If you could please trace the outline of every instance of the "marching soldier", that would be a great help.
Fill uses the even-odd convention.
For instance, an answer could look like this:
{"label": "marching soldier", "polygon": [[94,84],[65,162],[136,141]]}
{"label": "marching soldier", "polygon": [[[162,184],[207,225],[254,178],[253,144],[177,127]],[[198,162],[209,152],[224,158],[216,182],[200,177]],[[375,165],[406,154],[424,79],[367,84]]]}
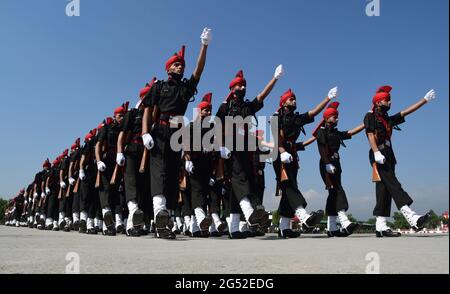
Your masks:
{"label": "marching soldier", "polygon": [[144,111],[144,107],[142,100],[152,87],[156,80],[154,77],[151,82],[144,87],[140,92],[140,99],[136,107],[130,110],[126,113],[123,121],[122,128],[118,136],[116,161],[119,166],[125,166],[124,180],[126,203],[129,212],[126,225],[126,234],[129,236],[139,237],[143,232],[142,227],[143,227],[145,218],[150,219],[152,214],[150,200],[150,193],[148,159],[148,150],[146,150],[144,155],[144,146],[142,140],[142,123]]}
{"label": "marching soldier", "polygon": [[79,176],[80,184],[79,182],[80,208],[80,220],[79,233],[97,234],[97,230],[95,230],[94,218],[96,217],[97,211],[100,208],[98,191],[95,187],[95,184],[97,172],[97,166],[95,163],[95,150],[97,129],[93,129],[84,137],[84,144],[81,150]]}
{"label": "marching soldier", "polygon": [[[201,35],[202,45],[196,67],[190,79],[183,79],[185,67],[184,50],[184,45],[180,52],[171,57],[166,63],[166,71],[169,77],[167,81],[158,81],[144,98],[143,103],[145,107],[142,131],[143,142],[146,148],[150,150],[150,161],[152,166],[150,170],[151,186],[156,232],[157,238],[165,238],[172,239],[176,236],[167,228],[170,218],[169,210],[175,208],[178,197],[178,174],[181,157],[181,151],[173,151],[170,145],[170,138],[177,128],[171,128],[171,122],[174,117],[184,115],[189,102],[196,93],[198,84],[205,65],[207,49],[211,38],[211,29],[205,28]],[[151,118],[154,111],[160,115]]]}
{"label": "marching soldier", "polygon": [[80,204],[79,193],[78,194],[79,184],[78,173],[81,154],[80,145],[80,138],[78,138],[71,147],[70,162],[68,170],[68,179],[69,185],[68,190],[66,194],[69,198],[65,201],[69,201],[72,205],[67,205],[66,216],[72,214],[73,226],[70,222],[70,219],[68,219],[69,223],[66,223],[66,226],[64,227],[64,231],[69,231],[72,229],[78,232],[79,228],[79,216],[80,212],[79,208]]}
{"label": "marching soldier", "polygon": [[397,207],[405,217],[412,228],[417,231],[421,230],[430,219],[430,212],[424,215],[420,215],[410,209],[410,205],[414,202],[411,198],[403,189],[395,174],[396,159],[394,153],[391,140],[392,134],[392,130],[405,121],[405,117],[418,109],[430,101],[435,100],[435,94],[434,90],[430,90],[421,100],[404,110],[392,116],[388,114],[391,104],[391,86],[382,86],[377,91],[372,101],[373,106],[371,111],[367,113],[364,119],[364,124],[370,147],[369,157],[373,170],[373,179],[376,183],[376,204],[373,213],[376,218],[376,237],[397,237],[402,234],[392,231],[388,226],[385,218],[390,216],[392,198]]}
{"label": "marching soldier", "polygon": [[54,230],[63,230],[67,223],[68,225],[68,220],[66,212],[67,207],[70,201],[65,197],[68,186],[67,179],[68,171],[70,163],[69,151],[67,148],[61,155],[59,171],[59,184],[60,186],[58,194],[59,209],[58,226],[53,227]]}
{"label": "marching soldier", "polygon": [[[344,140],[348,140],[364,129],[364,123],[351,130],[347,131],[339,131],[337,128],[339,113],[337,109],[340,104],[337,102],[332,102],[327,107],[323,114],[323,119],[313,133],[313,136],[317,138],[317,142],[320,156],[320,173],[323,180],[328,191],[328,196],[326,204],[326,213],[328,217],[327,224],[327,233],[329,237],[346,237],[352,234],[359,224],[351,222],[348,218],[346,213],[348,209],[348,203],[346,195],[341,183],[341,178],[342,170],[340,162],[339,150],[341,145],[345,147]],[[340,231],[337,226],[337,217],[341,225]]]}
{"label": "marching soldier", "polygon": [[112,236],[116,235],[116,230],[114,226],[114,214],[115,212],[119,213],[119,198],[118,183],[119,179],[118,172],[119,168],[116,164],[117,142],[118,136],[121,129],[121,124],[124,115],[128,109],[128,101],[114,110],[114,117],[112,121],[108,122],[98,131],[97,138],[97,142],[95,148],[95,156],[99,173],[100,178],[99,189],[100,202],[102,210],[103,222],[103,234],[107,236]]}
{"label": "marching soldier", "polygon": [[307,204],[305,199],[299,189],[297,182],[297,177],[299,166],[298,162],[299,160],[297,150],[304,148],[303,144],[297,144],[296,140],[304,130],[303,126],[313,122],[316,115],[322,111],[329,101],[337,96],[337,88],[333,88],[329,92],[327,97],[312,110],[300,114],[295,111],[297,107],[295,94],[290,89],[281,96],[279,105],[279,109],[277,114],[279,118],[279,155],[273,165],[277,179],[282,191],[279,207],[280,219],[280,228],[279,233],[281,238],[295,238],[300,236],[300,232],[294,231],[289,228],[289,224],[290,220],[294,215],[298,217],[302,225],[302,230],[306,231],[311,229],[323,218],[323,211],[321,210],[309,214],[305,209]]}
{"label": "marching soldier", "polygon": [[266,86],[261,93],[256,96],[252,101],[244,100],[246,92],[246,81],[241,70],[229,84],[230,93],[227,98],[221,105],[218,110],[216,115],[222,122],[223,133],[222,142],[225,140],[225,136],[232,136],[236,139],[242,130],[244,145],[244,151],[237,151],[236,146],[230,147],[236,151],[230,152],[227,146],[220,147],[220,154],[223,159],[228,159],[227,166],[231,171],[231,189],[229,235],[230,239],[238,239],[245,238],[245,234],[239,231],[240,213],[244,214],[246,222],[250,225],[266,227],[268,220],[268,215],[261,202],[256,205],[252,205],[257,198],[253,191],[249,180],[252,176],[252,170],[250,156],[248,148],[248,125],[242,126],[245,129],[235,130],[234,125],[232,130],[228,130],[225,125],[225,117],[237,118],[236,117],[245,119],[256,114],[263,106],[263,101],[271,91],[283,72],[283,68],[280,64],[276,69],[273,77]]}

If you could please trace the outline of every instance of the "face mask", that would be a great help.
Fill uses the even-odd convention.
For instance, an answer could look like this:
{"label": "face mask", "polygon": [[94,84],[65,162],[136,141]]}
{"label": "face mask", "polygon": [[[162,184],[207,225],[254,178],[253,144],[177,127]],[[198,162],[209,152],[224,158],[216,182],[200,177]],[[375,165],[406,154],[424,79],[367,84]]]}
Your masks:
{"label": "face mask", "polygon": [[245,97],[246,93],[246,89],[241,90],[237,89],[234,92],[234,93],[238,99],[242,100]]}
{"label": "face mask", "polygon": [[287,105],[286,108],[292,112],[294,112],[296,109],[296,105]]}
{"label": "face mask", "polygon": [[390,106],[381,105],[380,108],[380,109],[382,112],[386,112],[390,110]]}
{"label": "face mask", "polygon": [[183,79],[183,74],[180,74],[174,73],[173,72],[169,74],[170,77],[176,81],[181,81],[182,77]]}

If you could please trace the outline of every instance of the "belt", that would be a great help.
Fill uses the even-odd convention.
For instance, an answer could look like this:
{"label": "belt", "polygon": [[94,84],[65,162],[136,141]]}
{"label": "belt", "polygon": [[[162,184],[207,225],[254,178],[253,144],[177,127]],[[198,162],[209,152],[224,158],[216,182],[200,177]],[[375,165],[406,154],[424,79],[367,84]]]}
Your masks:
{"label": "belt", "polygon": [[339,160],[337,159],[339,159],[339,155],[336,151],[331,157],[331,159]]}
{"label": "belt", "polygon": [[385,149],[386,148],[391,147],[391,142],[388,140],[386,140],[386,141],[378,146],[378,149],[381,150]]}

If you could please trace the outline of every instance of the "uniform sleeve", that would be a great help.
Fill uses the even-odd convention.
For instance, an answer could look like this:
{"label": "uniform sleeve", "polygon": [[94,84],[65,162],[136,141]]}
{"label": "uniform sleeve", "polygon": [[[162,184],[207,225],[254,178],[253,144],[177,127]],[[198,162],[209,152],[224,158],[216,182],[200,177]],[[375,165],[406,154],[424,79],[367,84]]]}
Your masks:
{"label": "uniform sleeve", "polygon": [[317,132],[317,143],[321,145],[327,145],[328,142],[326,133],[321,127]]}
{"label": "uniform sleeve", "polygon": [[192,74],[190,78],[191,79],[188,79],[186,84],[190,91],[192,91],[192,93],[195,93],[197,91],[197,87],[199,82],[199,80],[196,80]]}
{"label": "uniform sleeve", "polygon": [[376,122],[375,117],[373,113],[367,113],[365,117],[364,118],[364,124],[366,133],[374,133],[376,129]]}
{"label": "uniform sleeve", "polygon": [[156,104],[157,104],[159,100],[160,86],[160,82],[158,82],[153,86],[152,86],[150,90],[143,99],[143,101],[142,102],[145,107],[152,107]]}
{"label": "uniform sleeve", "polygon": [[98,132],[97,137],[98,142],[100,142],[101,143],[105,141],[107,132],[107,126],[102,127]]}
{"label": "uniform sleeve", "polygon": [[222,123],[223,125],[225,121],[226,111],[227,104],[226,103],[222,103],[219,107],[217,112],[216,115],[220,120]]}
{"label": "uniform sleeve", "polygon": [[305,147],[303,142],[297,142],[296,145],[296,150],[299,151],[305,151]]}
{"label": "uniform sleeve", "polygon": [[343,132],[339,132],[339,138],[342,140],[347,140],[351,139],[352,136],[350,135],[348,131],[341,131]]}
{"label": "uniform sleeve", "polygon": [[389,121],[391,125],[391,126],[395,126],[401,124],[405,122],[405,118],[402,116],[400,112],[394,115],[389,117]]}
{"label": "uniform sleeve", "polygon": [[131,120],[132,122],[132,111],[128,111],[125,115],[123,120],[122,123],[121,131],[126,132],[131,131],[132,127]]}
{"label": "uniform sleeve", "polygon": [[263,101],[260,101],[256,98],[254,98],[250,103],[250,107],[252,114],[253,115],[263,108],[264,104]]}
{"label": "uniform sleeve", "polygon": [[300,113],[299,117],[301,121],[301,124],[304,125],[314,122],[315,120],[314,116],[311,117],[308,112],[306,112],[301,114]]}

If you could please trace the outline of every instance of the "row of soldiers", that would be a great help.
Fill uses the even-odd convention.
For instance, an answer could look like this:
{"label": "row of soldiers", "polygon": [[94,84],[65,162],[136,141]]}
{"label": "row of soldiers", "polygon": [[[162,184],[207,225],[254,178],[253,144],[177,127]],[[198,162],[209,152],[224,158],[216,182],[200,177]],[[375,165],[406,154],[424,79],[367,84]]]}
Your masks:
{"label": "row of soldiers", "polygon": [[[391,86],[380,87],[373,98],[371,111],[367,113],[362,124],[348,131],[339,131],[337,127],[339,116],[336,87],[331,89],[326,97],[311,110],[298,113],[296,94],[290,89],[281,96],[275,116],[279,120],[274,142],[265,142],[263,132],[251,130],[247,124],[243,127],[221,128],[219,135],[212,136],[209,141],[220,140],[219,148],[210,149],[204,143],[215,126],[210,120],[212,111],[212,93],[206,94],[198,105],[198,117],[187,125],[177,123],[176,117],[184,115],[188,105],[197,92],[197,87],[206,62],[206,53],[211,39],[211,29],[205,28],[201,35],[202,45],[195,70],[189,79],[184,78],[184,46],[166,62],[167,80],[152,79],[140,92],[140,98],[135,108],[130,108],[128,102],[114,110],[114,117],[106,119],[86,135],[82,147],[79,139],[52,162],[46,160],[41,171],[36,174],[33,182],[11,202],[7,211],[8,223],[18,225],[22,214],[30,227],[51,230],[78,231],[82,233],[111,236],[121,233],[135,237],[154,232],[157,238],[172,239],[180,232],[193,237],[228,236],[233,239],[264,235],[270,223],[268,214],[263,205],[265,185],[264,170],[266,163],[260,158],[274,150],[272,165],[275,172],[277,185],[276,194],[281,196],[278,210],[281,217],[278,235],[282,238],[296,238],[304,231],[311,231],[327,214],[327,233],[329,237],[345,237],[351,235],[359,225],[350,221],[347,215],[349,207],[346,195],[341,183],[342,170],[339,153],[340,146],[345,146],[344,142],[365,129],[370,147],[369,158],[376,184],[376,206],[373,212],[376,217],[376,233],[378,237],[396,237],[400,234],[389,229],[386,218],[390,216],[392,198],[413,229],[421,230],[430,218],[429,213],[421,215],[411,210],[412,199],[403,189],[395,174],[396,162],[391,142],[392,130],[405,121],[405,117],[436,97],[433,89],[414,105],[392,116],[388,114],[391,103]],[[215,117],[224,125],[227,118],[245,118],[253,116],[264,107],[264,101],[283,74],[283,67],[279,64],[271,80],[253,100],[245,100],[247,84],[243,72],[239,71],[229,85],[230,93],[217,110]],[[298,186],[299,152],[303,150],[316,140],[320,156],[320,173],[328,194],[325,211],[306,211],[307,203]],[[172,136],[182,128],[186,128],[193,138],[179,150],[173,147]],[[323,117],[310,139],[302,142],[298,140],[306,125],[314,122],[316,116],[323,111]],[[237,138],[242,136],[245,148],[238,150],[235,139],[230,147],[223,144],[227,137]],[[294,216],[300,220],[301,231],[292,230],[289,223]],[[200,134],[195,135],[195,124],[203,125]],[[256,141],[256,151],[248,147],[251,140]],[[198,142],[202,142],[199,150],[192,146]]]}

